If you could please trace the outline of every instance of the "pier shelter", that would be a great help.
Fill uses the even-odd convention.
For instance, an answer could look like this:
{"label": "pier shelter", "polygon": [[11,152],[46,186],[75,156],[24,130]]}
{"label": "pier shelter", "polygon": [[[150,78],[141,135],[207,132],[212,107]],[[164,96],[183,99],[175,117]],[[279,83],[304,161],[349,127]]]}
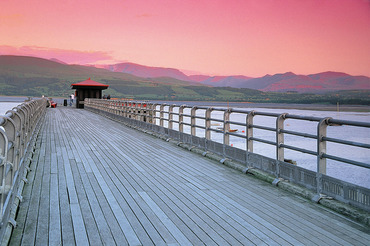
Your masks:
{"label": "pier shelter", "polygon": [[91,80],[91,78],[88,78],[87,80],[72,84],[72,89],[76,89],[75,95],[76,97],[76,108],[84,108],[84,99],[87,98],[96,98],[101,99],[102,97],[102,90],[106,89],[110,86]]}

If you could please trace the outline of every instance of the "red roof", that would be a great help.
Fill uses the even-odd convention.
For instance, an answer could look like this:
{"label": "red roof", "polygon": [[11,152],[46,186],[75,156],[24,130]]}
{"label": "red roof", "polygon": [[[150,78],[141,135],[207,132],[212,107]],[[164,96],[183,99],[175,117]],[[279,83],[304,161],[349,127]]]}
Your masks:
{"label": "red roof", "polygon": [[72,84],[72,89],[75,89],[76,85],[78,87],[105,87],[104,89],[108,88],[110,86],[108,85],[107,85],[91,80],[91,78],[87,79],[87,80]]}

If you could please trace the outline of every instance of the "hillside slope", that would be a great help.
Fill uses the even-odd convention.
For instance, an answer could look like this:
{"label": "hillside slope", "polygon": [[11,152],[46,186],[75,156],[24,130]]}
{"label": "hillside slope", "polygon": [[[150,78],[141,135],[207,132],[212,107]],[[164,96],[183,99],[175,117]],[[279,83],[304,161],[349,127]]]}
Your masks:
{"label": "hillside slope", "polygon": [[116,72],[122,72],[131,74],[139,77],[155,79],[161,77],[172,78],[191,82],[214,87],[223,87],[246,88],[264,91],[279,92],[285,92],[292,91],[300,93],[323,93],[331,91],[346,90],[370,90],[370,78],[365,76],[354,76],[339,72],[325,72],[316,74],[304,75],[298,75],[290,72],[272,75],[268,75],[258,78],[253,78],[241,75],[229,76],[218,76],[196,75],[187,76],[178,69],[145,66],[132,63],[120,63],[111,65],[101,65],[98,66]]}
{"label": "hillside slope", "polygon": [[68,97],[72,92],[70,84],[85,80],[90,77],[94,80],[111,86],[104,93],[109,94],[113,97],[128,98],[148,100],[218,100],[222,101],[231,100],[246,100],[249,95],[257,95],[263,93],[259,91],[253,91],[249,89],[235,90],[228,88],[220,88],[214,89],[191,82],[179,80],[170,77],[144,78],[120,72],[113,72],[105,69],[78,65],[68,65],[40,58],[19,56],[0,56],[0,95],[8,95],[39,96],[43,95],[55,97],[55,96]]}

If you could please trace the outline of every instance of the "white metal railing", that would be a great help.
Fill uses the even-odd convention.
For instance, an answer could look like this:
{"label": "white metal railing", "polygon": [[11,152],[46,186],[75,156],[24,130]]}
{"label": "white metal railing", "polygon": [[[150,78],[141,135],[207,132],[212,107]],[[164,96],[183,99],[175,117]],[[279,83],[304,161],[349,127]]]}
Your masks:
{"label": "white metal railing", "polygon": [[[246,168],[255,167],[275,175],[277,184],[280,178],[286,179],[316,191],[317,195],[316,199],[320,199],[322,194],[328,195],[345,202],[350,203],[363,209],[370,211],[370,190],[365,187],[358,186],[326,175],[327,160],[334,160],[339,162],[370,169],[370,164],[363,162],[341,157],[327,152],[327,143],[334,143],[369,150],[370,144],[330,137],[327,136],[327,127],[342,125],[360,128],[370,128],[370,123],[334,119],[329,117],[325,118],[296,115],[286,113],[280,114],[228,108],[217,108],[201,106],[171,105],[146,102],[124,101],[93,99],[86,99],[84,108],[106,114],[111,117],[126,121],[130,124],[160,133],[182,142],[190,144],[221,155],[226,158],[231,158],[246,163]],[[285,150],[290,150],[316,156],[317,164],[316,172],[311,171],[286,162],[285,156]],[[316,133],[309,133],[284,129],[284,121],[289,119],[300,121],[308,121],[316,124]],[[316,141],[316,149],[314,150],[286,144],[285,140],[287,136],[296,136]],[[274,159],[254,153],[254,146],[257,142],[272,146],[274,146],[276,155]],[[273,118],[276,122],[274,127],[254,123],[255,116],[261,116]],[[232,147],[230,143],[230,137],[245,139],[245,149],[239,149]],[[256,130],[271,132],[275,135],[275,139],[267,139],[254,136]],[[221,143],[213,141],[211,132],[223,135]],[[244,115],[244,121],[231,121],[232,114]],[[234,126],[243,127],[242,134],[232,131]],[[221,113],[222,117],[213,117],[213,112]],[[201,131],[201,137],[197,132]],[[189,128],[184,131],[184,127]]]}
{"label": "white metal railing", "polygon": [[39,99],[23,103],[19,105],[11,110],[7,111],[5,115],[0,116],[0,177],[1,181],[0,190],[0,210],[1,232],[0,239],[2,235],[9,219],[10,210],[13,202],[16,196],[20,196],[22,194],[16,194],[20,180],[24,178],[22,175],[25,168],[24,165],[25,159],[29,155],[30,149],[29,147],[31,142],[34,141],[34,133],[40,119],[44,116],[47,103],[47,99]]}

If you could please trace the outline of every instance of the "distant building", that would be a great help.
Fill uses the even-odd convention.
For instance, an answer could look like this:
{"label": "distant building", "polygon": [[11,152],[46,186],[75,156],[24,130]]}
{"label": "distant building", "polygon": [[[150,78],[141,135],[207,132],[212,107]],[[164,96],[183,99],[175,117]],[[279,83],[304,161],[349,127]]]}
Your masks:
{"label": "distant building", "polygon": [[84,108],[84,99],[87,98],[97,98],[101,99],[102,97],[102,90],[106,89],[110,86],[92,80],[89,78],[87,80],[72,84],[72,89],[76,89],[75,95],[76,97],[76,108]]}

